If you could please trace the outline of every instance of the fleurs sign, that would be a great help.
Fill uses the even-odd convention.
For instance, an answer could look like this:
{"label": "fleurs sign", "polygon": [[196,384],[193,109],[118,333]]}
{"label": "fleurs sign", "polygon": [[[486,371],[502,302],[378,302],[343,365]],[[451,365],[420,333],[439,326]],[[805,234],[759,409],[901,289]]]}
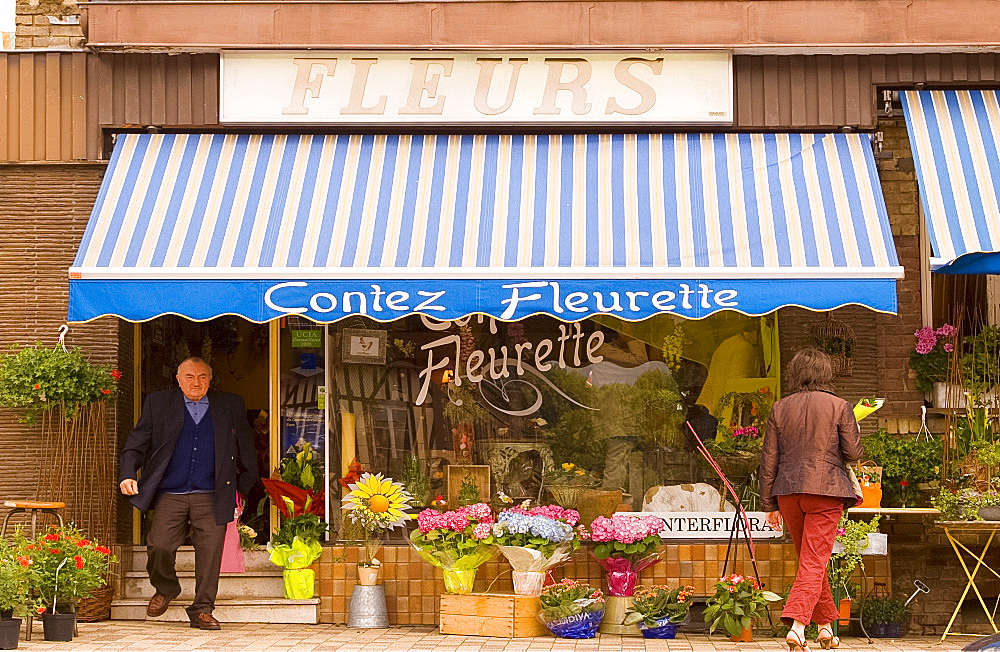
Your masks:
{"label": "fleurs sign", "polygon": [[221,59],[221,123],[384,123],[388,122],[503,123],[618,123],[731,124],[733,112],[732,55],[727,51],[689,52],[667,51],[599,52],[309,52],[222,52]]}

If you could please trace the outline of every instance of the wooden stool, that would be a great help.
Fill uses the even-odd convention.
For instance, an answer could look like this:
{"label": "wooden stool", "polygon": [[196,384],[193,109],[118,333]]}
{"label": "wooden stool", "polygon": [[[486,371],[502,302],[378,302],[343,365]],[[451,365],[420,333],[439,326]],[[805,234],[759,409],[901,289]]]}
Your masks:
{"label": "wooden stool", "polygon": [[[0,537],[6,536],[8,524],[12,516],[19,513],[30,513],[31,519],[31,539],[35,538],[37,534],[37,521],[39,512],[51,514],[56,517],[60,526],[64,525],[63,519],[59,511],[66,506],[63,502],[23,501],[4,501],[3,506],[10,508],[5,516],[0,533]],[[26,614],[25,623],[25,640],[30,642],[34,617],[30,611]],[[78,633],[75,624],[74,633]]]}
{"label": "wooden stool", "polygon": [[11,508],[7,513],[0,529],[0,536],[6,536],[8,524],[13,515],[19,513],[30,513],[31,519],[31,538],[35,538],[37,534],[37,518],[39,512],[51,514],[56,517],[60,526],[64,525],[62,516],[58,510],[64,508],[65,504],[61,502],[23,501],[4,501],[3,506]]}

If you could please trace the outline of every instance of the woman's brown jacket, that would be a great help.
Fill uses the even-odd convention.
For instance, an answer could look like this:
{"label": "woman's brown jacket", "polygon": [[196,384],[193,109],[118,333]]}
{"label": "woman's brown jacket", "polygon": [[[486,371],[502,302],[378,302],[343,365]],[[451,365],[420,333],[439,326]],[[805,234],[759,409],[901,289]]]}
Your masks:
{"label": "woman's brown jacket", "polygon": [[845,498],[845,506],[854,506],[856,498],[845,468],[845,462],[859,460],[863,454],[859,428],[849,403],[833,394],[821,391],[801,391],[775,402],[769,417],[762,445],[760,473],[762,505],[764,511],[778,511],[777,496],[801,493]]}

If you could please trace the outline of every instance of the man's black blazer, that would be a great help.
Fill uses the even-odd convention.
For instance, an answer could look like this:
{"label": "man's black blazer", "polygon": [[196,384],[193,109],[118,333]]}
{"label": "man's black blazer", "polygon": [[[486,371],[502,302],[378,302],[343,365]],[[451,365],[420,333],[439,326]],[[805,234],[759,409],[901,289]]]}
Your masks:
{"label": "man's black blazer", "polygon": [[[120,458],[119,482],[128,479],[136,479],[141,468],[142,473],[138,483],[139,494],[130,497],[131,503],[140,510],[147,510],[152,507],[160,483],[171,459],[185,418],[186,408],[181,390],[177,388],[151,394],[145,399],[139,420],[127,439]],[[248,424],[243,399],[238,395],[210,390],[208,397],[214,429],[215,451],[215,489],[214,498],[216,522],[221,525],[233,520],[238,489],[245,497],[259,480],[254,439]]]}

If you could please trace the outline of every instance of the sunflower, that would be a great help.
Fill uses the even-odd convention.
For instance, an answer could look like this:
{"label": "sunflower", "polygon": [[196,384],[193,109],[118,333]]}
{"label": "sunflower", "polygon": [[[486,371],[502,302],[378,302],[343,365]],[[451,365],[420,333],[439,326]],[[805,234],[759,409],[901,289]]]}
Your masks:
{"label": "sunflower", "polygon": [[363,521],[374,521],[382,529],[390,529],[403,524],[410,516],[403,511],[409,506],[410,496],[404,489],[402,484],[394,482],[391,478],[386,478],[381,474],[364,473],[356,483],[348,485],[351,490],[343,499],[344,508],[351,511]]}

